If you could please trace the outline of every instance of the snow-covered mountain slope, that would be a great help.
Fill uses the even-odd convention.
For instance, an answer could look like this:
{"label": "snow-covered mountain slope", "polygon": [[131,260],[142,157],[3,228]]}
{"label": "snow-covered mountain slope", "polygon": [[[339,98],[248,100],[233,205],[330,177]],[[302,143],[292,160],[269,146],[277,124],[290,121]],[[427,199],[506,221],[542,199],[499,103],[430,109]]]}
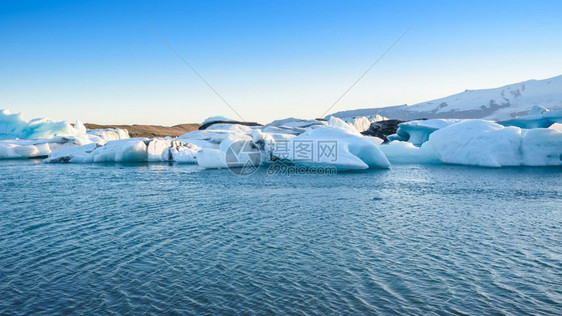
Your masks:
{"label": "snow-covered mountain slope", "polygon": [[389,118],[407,120],[426,118],[488,119],[493,120],[505,120],[519,116],[526,115],[535,104],[550,109],[562,109],[562,75],[548,79],[540,80],[531,80],[498,88],[477,90],[467,90],[461,93],[438,99],[409,106],[405,105],[376,108],[343,111],[328,115],[344,118],[373,115],[378,114]]}

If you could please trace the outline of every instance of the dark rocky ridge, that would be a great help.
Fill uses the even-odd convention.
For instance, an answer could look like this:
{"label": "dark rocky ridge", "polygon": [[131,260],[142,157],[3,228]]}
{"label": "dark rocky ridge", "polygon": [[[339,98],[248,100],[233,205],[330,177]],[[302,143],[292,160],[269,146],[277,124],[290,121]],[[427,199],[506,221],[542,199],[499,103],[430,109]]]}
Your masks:
{"label": "dark rocky ridge", "polygon": [[200,130],[204,130],[211,126],[215,124],[233,124],[249,126],[263,126],[263,125],[256,122],[252,122],[234,121],[222,121],[218,120],[220,121],[214,121],[200,125],[198,129]]}
{"label": "dark rocky ridge", "polygon": [[360,134],[367,136],[371,136],[381,138],[385,143],[389,141],[387,137],[389,135],[395,134],[398,128],[399,124],[406,121],[392,119],[390,120],[380,121],[371,123],[370,128]]}

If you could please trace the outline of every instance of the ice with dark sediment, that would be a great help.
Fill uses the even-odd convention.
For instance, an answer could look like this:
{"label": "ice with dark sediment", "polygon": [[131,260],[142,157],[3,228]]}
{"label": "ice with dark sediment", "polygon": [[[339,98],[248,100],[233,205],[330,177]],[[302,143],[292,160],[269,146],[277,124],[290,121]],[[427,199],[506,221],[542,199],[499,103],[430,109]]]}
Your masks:
{"label": "ice with dark sediment", "polygon": [[[27,121],[20,115],[2,111],[0,115],[0,158],[21,158],[48,157],[43,161],[53,163],[139,162],[173,162],[197,164],[206,169],[230,167],[225,158],[229,149],[240,142],[249,142],[260,151],[262,163],[277,163],[281,161],[308,167],[333,167],[339,170],[357,170],[373,168],[388,168],[393,164],[409,163],[430,164],[455,164],[491,167],[514,166],[562,166],[562,128],[560,110],[551,111],[535,106],[528,115],[501,122],[477,119],[438,119],[409,121],[399,124],[395,135],[389,137],[390,142],[382,144],[382,139],[361,134],[369,118],[356,118],[346,121],[333,116],[326,120],[283,119],[263,125],[236,121],[223,117],[216,117],[206,120],[207,128],[184,134],[176,138],[129,138],[125,130],[87,130],[82,123],[55,122],[45,119]],[[278,153],[282,146],[284,153]],[[308,156],[303,155],[305,148]]]}

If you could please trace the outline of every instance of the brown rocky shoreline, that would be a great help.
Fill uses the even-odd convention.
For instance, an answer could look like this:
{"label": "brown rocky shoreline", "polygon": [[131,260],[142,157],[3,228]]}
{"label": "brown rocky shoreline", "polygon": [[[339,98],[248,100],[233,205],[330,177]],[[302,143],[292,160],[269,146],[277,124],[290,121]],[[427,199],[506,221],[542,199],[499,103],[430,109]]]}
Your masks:
{"label": "brown rocky shoreline", "polygon": [[129,133],[130,137],[145,137],[149,138],[156,137],[162,137],[167,136],[176,137],[195,130],[199,128],[200,124],[194,123],[181,124],[173,126],[147,125],[140,125],[136,124],[130,125],[105,125],[90,123],[85,123],[86,129],[98,129],[115,128],[126,129]]}

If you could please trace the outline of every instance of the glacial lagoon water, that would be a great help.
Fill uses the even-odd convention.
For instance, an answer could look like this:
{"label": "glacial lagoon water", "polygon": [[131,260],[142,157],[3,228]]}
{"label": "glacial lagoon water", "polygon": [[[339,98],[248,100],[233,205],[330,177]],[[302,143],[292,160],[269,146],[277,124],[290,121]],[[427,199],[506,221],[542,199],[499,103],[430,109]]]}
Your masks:
{"label": "glacial lagoon water", "polygon": [[453,166],[402,165],[391,169],[326,175],[268,176],[263,168],[250,177],[237,176],[226,170],[202,170],[193,165],[143,164],[90,164],[50,165],[31,160],[0,160],[0,314],[205,314],[391,314],[562,314],[562,168],[506,168],[496,169]]}

